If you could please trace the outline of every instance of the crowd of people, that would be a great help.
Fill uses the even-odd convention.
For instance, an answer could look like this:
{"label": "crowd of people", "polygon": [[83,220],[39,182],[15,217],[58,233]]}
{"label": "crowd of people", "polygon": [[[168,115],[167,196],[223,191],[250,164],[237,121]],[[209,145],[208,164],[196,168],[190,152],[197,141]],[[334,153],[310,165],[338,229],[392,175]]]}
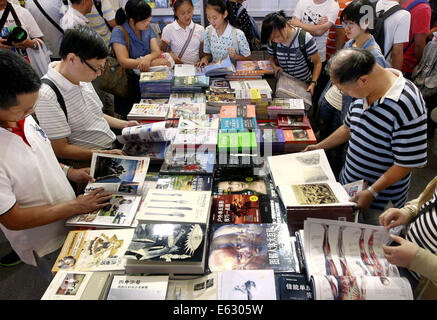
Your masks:
{"label": "crowd of people", "polygon": [[[253,52],[266,47],[276,78],[283,72],[306,83],[313,98],[312,117],[320,141],[305,150],[324,149],[337,178],[343,184],[363,179],[370,186],[352,199],[360,211],[359,222],[383,226],[389,229],[408,224],[404,238],[393,236],[398,245],[383,248],[388,261],[404,268],[420,298],[437,298],[437,249],[436,178],[431,182],[419,198],[407,203],[412,170],[427,165],[427,140],[433,136],[432,98],[425,99],[413,81],[413,71],[420,62],[427,42],[433,41],[435,4],[424,0],[298,0],[294,8],[280,8],[294,13],[288,17],[283,10],[265,15],[260,31],[242,4],[244,0],[208,0],[204,3],[208,27],[193,22],[194,8],[192,0],[173,0],[174,21],[161,29],[151,24],[153,10],[145,0],[71,0],[67,3],[57,0],[0,0],[0,226],[15,251],[0,260],[1,266],[11,266],[21,261],[36,266],[47,279],[51,279],[50,269],[59,252],[68,231],[64,226],[65,218],[108,206],[111,195],[99,189],[87,195],[82,194],[84,185],[90,180],[89,167],[93,152],[124,154],[115,138],[118,131],[139,123],[125,119],[132,105],[140,100],[139,75],[152,67],[179,64],[208,65],[229,56],[232,61],[251,60]],[[132,70],[135,86],[131,97],[120,97],[100,89],[99,79],[111,54],[124,69]]]}

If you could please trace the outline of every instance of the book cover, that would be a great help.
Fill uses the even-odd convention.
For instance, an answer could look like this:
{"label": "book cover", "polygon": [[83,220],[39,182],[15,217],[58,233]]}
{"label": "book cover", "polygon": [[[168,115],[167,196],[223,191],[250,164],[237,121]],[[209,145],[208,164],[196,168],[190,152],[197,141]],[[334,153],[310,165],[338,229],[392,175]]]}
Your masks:
{"label": "book cover", "polygon": [[134,229],[107,229],[105,230],[74,230],[69,232],[59,255],[53,266],[52,271],[54,273],[61,270],[70,271],[107,271],[124,270],[124,265],[123,256],[133,236]]}
{"label": "book cover", "polygon": [[188,76],[184,75],[186,76],[175,76],[173,79],[173,87],[184,87],[188,88],[193,87],[209,87],[209,84],[210,80],[208,76]]}
{"label": "book cover", "polygon": [[235,72],[235,66],[233,65],[229,56],[227,56],[227,57],[221,60],[214,63],[211,63],[203,67],[200,71],[203,75],[212,77],[213,76],[220,76],[229,74]]}
{"label": "book cover", "polygon": [[160,174],[157,182],[156,189],[173,190],[196,191],[211,191],[212,187],[213,178],[209,175],[162,175]]}
{"label": "book cover", "polygon": [[184,115],[179,119],[179,123],[178,128],[181,129],[194,129],[199,128],[214,129],[219,130],[219,114],[205,114],[201,115],[197,114],[193,114],[191,115]]}
{"label": "book cover", "polygon": [[167,293],[166,300],[217,300],[218,294],[218,279],[219,273],[211,273],[204,276],[191,279],[169,280],[168,288]]}
{"label": "book cover", "polygon": [[270,106],[268,106],[268,110],[269,118],[272,119],[277,119],[278,114],[287,115],[304,115],[305,113],[305,108],[304,103],[302,99],[287,99],[288,103],[281,104],[277,105],[275,105],[271,101]]}
{"label": "book cover", "polygon": [[106,300],[165,300],[169,278],[169,276],[144,276],[122,275],[114,275]]}
{"label": "book cover", "polygon": [[170,82],[173,78],[173,74],[170,72],[161,72],[157,71],[159,72],[141,72],[140,77],[140,83],[149,82]]}
{"label": "book cover", "polygon": [[211,235],[208,264],[210,271],[263,269],[271,269],[276,272],[280,271],[291,272],[295,269],[291,257],[291,247],[289,237],[288,228],[286,224],[212,224],[211,229]]}
{"label": "book cover", "polygon": [[205,115],[206,111],[206,104],[204,103],[191,103],[187,104],[184,103],[180,104],[171,104],[167,115],[167,119],[179,119],[184,116],[185,117],[189,117],[197,115],[200,116]]}
{"label": "book cover", "polygon": [[162,166],[159,173],[166,174],[213,174],[214,168],[216,161],[216,152],[208,151],[210,152],[194,152],[189,150],[173,149],[169,148],[168,153]]}
{"label": "book cover", "polygon": [[224,79],[211,79],[210,84],[210,90],[215,91],[215,90],[219,90],[230,89],[230,86],[229,81],[228,81]]}
{"label": "book cover", "polygon": [[293,273],[278,273],[280,274],[275,274],[275,278],[278,291],[279,300],[313,300],[313,296],[312,291],[310,284],[307,280],[305,274]]}
{"label": "book cover", "polygon": [[128,114],[127,117],[128,120],[165,120],[169,111],[170,105],[166,104],[143,104],[137,103],[132,106],[132,108]]}
{"label": "book cover", "polygon": [[176,192],[172,190],[155,189],[148,193],[140,207],[136,218],[138,222],[142,223],[159,222],[175,222],[198,223],[207,223],[209,220],[211,205],[211,191],[189,191],[179,190]]}
{"label": "book cover", "polygon": [[182,148],[180,149],[189,148],[197,148],[201,147],[208,149],[208,150],[216,148],[218,136],[218,129],[198,128],[193,129],[179,129],[174,139],[171,144],[172,148]]}
{"label": "book cover", "polygon": [[278,129],[278,125],[276,120],[261,120],[257,119],[257,123],[258,129]]}
{"label": "book cover", "polygon": [[44,293],[41,300],[103,300],[106,294],[110,282],[111,272],[85,272],[63,271],[58,271]]}
{"label": "book cover", "polygon": [[273,270],[228,270],[220,272],[218,291],[219,292],[218,299],[223,300],[276,300],[276,293],[274,273]]}
{"label": "book cover", "polygon": [[261,223],[261,216],[259,198],[257,195],[231,194],[224,195],[214,195],[213,197],[211,213],[213,223],[221,224],[226,223],[234,224],[257,223]]}
{"label": "book cover", "polygon": [[66,221],[66,226],[89,226],[96,227],[119,228],[125,228],[131,226],[135,217],[141,198],[140,196],[113,195],[109,202],[109,204],[103,208],[90,213],[73,216]]}
{"label": "book cover", "polygon": [[278,114],[277,118],[279,127],[289,127],[299,129],[297,128],[302,128],[306,129],[307,128],[311,128],[311,125],[309,119],[306,115],[286,115]]}
{"label": "book cover", "polygon": [[146,143],[138,141],[138,142],[132,141],[134,142],[129,142],[124,145],[122,149],[127,155],[132,156],[136,156],[147,157],[151,160],[163,160],[165,156],[165,152],[167,147],[167,142],[156,142]]}
{"label": "book cover", "polygon": [[243,74],[252,75],[256,75],[273,74],[273,68],[270,61],[268,60],[260,60],[256,61],[236,61],[236,74],[239,75],[245,75]]}
{"label": "book cover", "polygon": [[126,262],[126,272],[131,273],[151,273],[200,274],[204,272],[204,265],[206,257],[206,249],[207,229],[205,224],[175,223],[155,223],[153,224],[138,224],[136,228],[131,242],[125,254]]}
{"label": "book cover", "polygon": [[238,117],[247,118],[255,118],[256,116],[256,106],[254,105],[229,105],[225,106],[222,106],[220,110],[220,119],[225,118],[234,118]]}
{"label": "book cover", "polygon": [[283,134],[285,139],[285,143],[290,144],[313,144],[317,143],[317,140],[313,131],[310,127],[306,129],[297,129],[283,130]]}

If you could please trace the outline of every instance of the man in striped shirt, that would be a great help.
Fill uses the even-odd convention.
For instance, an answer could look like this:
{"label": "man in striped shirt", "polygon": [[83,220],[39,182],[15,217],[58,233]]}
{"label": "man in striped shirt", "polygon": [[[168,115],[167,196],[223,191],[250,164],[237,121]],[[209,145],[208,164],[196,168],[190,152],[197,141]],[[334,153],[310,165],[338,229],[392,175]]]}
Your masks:
{"label": "man in striped shirt", "polygon": [[345,184],[362,179],[368,182],[369,188],[359,193],[351,200],[357,203],[356,207],[362,211],[358,221],[375,225],[379,224],[379,216],[390,201],[396,207],[402,207],[407,200],[411,174],[414,168],[424,166],[427,160],[426,123],[427,112],[422,96],[416,86],[402,76],[402,73],[394,69],[385,69],[376,63],[374,56],[368,50],[353,48],[340,50],[331,60],[329,67],[331,80],[343,93],[357,99],[351,105],[343,125],[327,138],[319,143],[308,148],[307,150],[320,149],[330,149],[345,142],[349,143],[346,158],[346,162],[340,174],[340,183]]}
{"label": "man in striped shirt", "polygon": [[65,103],[65,112],[53,89],[46,84],[42,85],[39,99],[35,107],[36,115],[40,125],[47,135],[58,158],[86,161],[91,160],[93,152],[98,152],[118,154],[125,154],[119,149],[111,150],[116,137],[111,128],[118,129],[139,124],[135,121],[124,121],[102,113],[103,105],[90,82],[98,76],[104,66],[109,51],[103,39],[93,30],[87,26],[80,25],[74,29],[69,29],[65,32],[60,49],[61,61],[50,63],[48,73],[42,78],[47,78],[52,81],[59,91]]}

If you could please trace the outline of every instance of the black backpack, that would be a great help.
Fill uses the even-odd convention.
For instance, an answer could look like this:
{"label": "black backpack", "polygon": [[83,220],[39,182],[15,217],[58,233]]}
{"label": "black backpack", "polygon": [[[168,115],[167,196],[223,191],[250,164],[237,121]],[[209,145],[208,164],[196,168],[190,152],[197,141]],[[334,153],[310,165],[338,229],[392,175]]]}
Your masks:
{"label": "black backpack", "polygon": [[[382,52],[384,52],[385,35],[384,28],[384,24],[386,19],[393,14],[397,12],[397,11],[404,10],[402,6],[398,4],[386,11],[382,10],[378,12],[376,12],[376,16],[374,24],[374,28],[371,32],[375,39],[375,40],[380,47]],[[385,56],[386,60],[393,48],[392,46]]]}

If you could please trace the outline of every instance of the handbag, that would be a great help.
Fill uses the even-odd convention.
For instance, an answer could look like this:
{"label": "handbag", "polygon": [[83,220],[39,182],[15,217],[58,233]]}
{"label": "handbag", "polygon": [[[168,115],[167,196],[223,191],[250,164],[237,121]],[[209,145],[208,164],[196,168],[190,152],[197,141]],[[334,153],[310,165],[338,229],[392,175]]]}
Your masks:
{"label": "handbag", "polygon": [[[112,48],[111,54],[107,59],[106,65],[99,78],[99,89],[117,96],[124,98],[131,98],[135,97],[137,93],[135,84],[136,78],[133,70],[123,68],[118,61],[116,57],[115,53]],[[121,26],[116,26],[123,30],[125,38],[127,45],[127,49],[129,53],[129,46],[130,44],[128,35],[125,29]]]}
{"label": "handbag", "polygon": [[50,64],[51,60],[50,58],[51,52],[47,47],[44,42],[37,40],[38,46],[38,50],[35,50],[31,48],[26,49],[27,54],[31,65],[36,72],[40,78],[45,75],[48,71],[48,65]]}

